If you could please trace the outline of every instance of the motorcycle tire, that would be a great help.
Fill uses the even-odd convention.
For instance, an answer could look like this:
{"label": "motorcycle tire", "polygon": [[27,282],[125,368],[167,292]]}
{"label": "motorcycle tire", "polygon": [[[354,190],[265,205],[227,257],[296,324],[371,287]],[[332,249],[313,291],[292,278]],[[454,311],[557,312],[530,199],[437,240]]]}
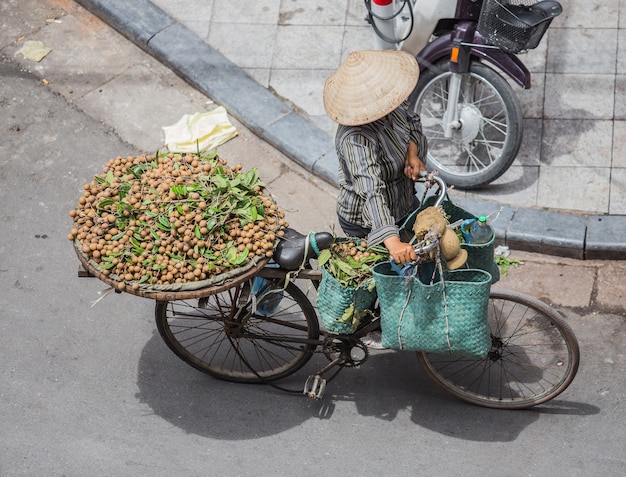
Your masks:
{"label": "motorcycle tire", "polygon": [[515,159],[521,144],[523,131],[521,106],[509,83],[492,68],[479,62],[472,62],[469,73],[463,75],[458,101],[460,128],[453,130],[450,138],[444,137],[443,120],[447,105],[448,87],[451,75],[447,61],[439,63],[422,73],[415,89],[410,97],[411,107],[421,118],[422,130],[428,141],[428,152],[425,164],[428,170],[436,170],[447,183],[463,189],[473,189],[487,185],[505,173]]}

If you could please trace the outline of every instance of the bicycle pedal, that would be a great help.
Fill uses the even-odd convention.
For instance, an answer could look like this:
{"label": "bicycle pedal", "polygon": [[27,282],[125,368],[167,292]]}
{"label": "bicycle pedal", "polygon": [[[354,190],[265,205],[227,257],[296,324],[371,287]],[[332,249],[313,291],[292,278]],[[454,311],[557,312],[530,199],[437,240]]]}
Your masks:
{"label": "bicycle pedal", "polygon": [[306,380],[303,393],[309,397],[315,400],[322,398],[326,387],[326,380],[319,375],[310,375]]}

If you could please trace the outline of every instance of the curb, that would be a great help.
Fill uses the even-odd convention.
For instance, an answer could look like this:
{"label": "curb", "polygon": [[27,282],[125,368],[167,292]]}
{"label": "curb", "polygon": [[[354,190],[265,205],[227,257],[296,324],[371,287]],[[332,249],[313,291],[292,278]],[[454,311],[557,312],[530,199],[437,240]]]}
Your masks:
{"label": "curb", "polygon": [[[74,0],[166,66],[193,86],[227,109],[229,113],[253,132],[306,170],[337,187],[337,161],[333,138],[291,108],[251,78],[224,56],[212,48],[189,29],[148,0]],[[498,218],[492,222],[498,243],[508,246],[512,249],[584,260],[589,259],[626,260],[626,216],[572,214],[538,209],[507,206],[484,200],[464,198],[455,199],[462,207],[485,215],[496,214]]]}

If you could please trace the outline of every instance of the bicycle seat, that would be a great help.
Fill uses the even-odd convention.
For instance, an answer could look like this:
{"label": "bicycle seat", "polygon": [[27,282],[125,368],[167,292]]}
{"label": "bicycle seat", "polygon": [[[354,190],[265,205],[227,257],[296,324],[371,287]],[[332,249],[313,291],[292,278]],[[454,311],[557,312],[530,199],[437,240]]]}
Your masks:
{"label": "bicycle seat", "polygon": [[317,257],[318,251],[329,248],[333,240],[332,234],[326,232],[312,233],[308,235],[304,235],[291,228],[286,228],[285,233],[276,247],[273,257],[275,262],[282,268],[288,270],[298,270],[305,261],[305,251],[306,253],[306,261]]}

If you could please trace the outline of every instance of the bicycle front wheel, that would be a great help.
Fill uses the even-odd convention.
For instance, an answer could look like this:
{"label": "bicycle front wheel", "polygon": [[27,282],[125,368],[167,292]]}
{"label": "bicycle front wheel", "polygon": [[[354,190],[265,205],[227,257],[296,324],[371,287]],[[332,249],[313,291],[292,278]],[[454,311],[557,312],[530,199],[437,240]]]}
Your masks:
{"label": "bicycle front wheel", "polygon": [[579,364],[579,347],[573,331],[557,311],[535,298],[513,291],[492,289],[489,302],[489,324],[492,344],[488,355],[481,359],[424,353],[418,353],[418,358],[429,377],[446,390],[461,399],[480,406],[503,409],[521,409],[537,405],[553,399],[568,387],[576,375]]}
{"label": "bicycle front wheel", "polygon": [[523,131],[521,106],[510,85],[493,69],[478,62],[473,62],[469,73],[463,75],[456,107],[459,115],[459,127],[451,131],[451,137],[446,137],[444,133],[444,120],[448,105],[448,96],[451,74],[447,61],[437,64],[422,75],[412,95],[413,109],[421,116],[422,130],[428,141],[428,152],[425,163],[429,170],[437,170],[446,183],[465,189],[477,188],[488,184],[504,174],[514,160],[520,148]]}
{"label": "bicycle front wheel", "polygon": [[316,313],[306,295],[291,281],[283,291],[283,280],[268,283],[279,293],[279,301],[263,311],[261,298],[256,309],[250,298],[250,286],[244,283],[217,294],[196,300],[180,300],[169,302],[157,302],[155,313],[156,323],[161,336],[170,349],[184,361],[203,372],[218,378],[234,382],[253,383],[273,381],[289,375],[301,368],[311,357],[316,347],[320,332]]}

